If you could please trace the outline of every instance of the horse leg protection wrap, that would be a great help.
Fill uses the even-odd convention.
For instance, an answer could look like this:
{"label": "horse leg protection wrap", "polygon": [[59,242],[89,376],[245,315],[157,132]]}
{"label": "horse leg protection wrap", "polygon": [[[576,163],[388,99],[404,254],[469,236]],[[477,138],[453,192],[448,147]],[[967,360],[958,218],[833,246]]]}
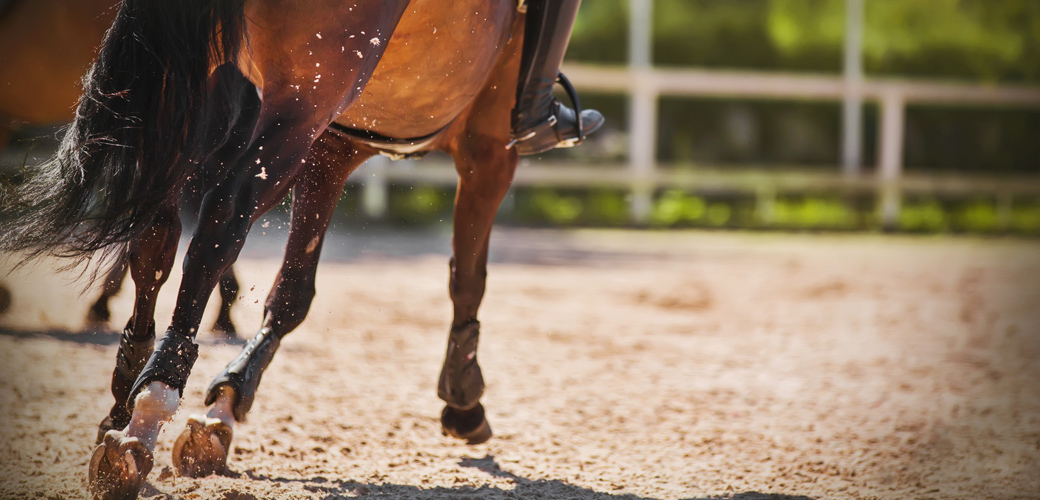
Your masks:
{"label": "horse leg protection wrap", "polygon": [[438,396],[450,406],[459,410],[469,410],[478,405],[485,386],[481,371],[476,356],[478,346],[480,323],[475,319],[463,325],[452,328],[449,337],[445,360],[439,377],[438,388]]}
{"label": "horse leg protection wrap", "polygon": [[135,396],[151,382],[162,382],[175,389],[182,395],[187,379],[198,356],[198,345],[188,336],[173,332],[167,332],[158,342],[146,365],[134,384],[127,401],[127,408],[132,414]]}
{"label": "horse leg protection wrap", "polygon": [[152,326],[147,337],[143,339],[134,339],[131,335],[131,325],[129,322],[122,333],[116,360],[116,365],[112,375],[111,389],[115,402],[108,415],[99,427],[99,442],[103,437],[105,432],[112,429],[123,429],[130,423],[131,415],[127,410],[126,403],[130,396],[131,389],[153,351],[155,342],[154,326]]}
{"label": "horse leg protection wrap", "polygon": [[219,395],[221,386],[228,385],[233,389],[235,396],[233,411],[236,421],[243,421],[252,405],[263,373],[273,358],[280,344],[280,339],[271,329],[264,327],[253,338],[248,341],[239,354],[213,381],[209,387],[205,401],[205,405],[212,405]]}

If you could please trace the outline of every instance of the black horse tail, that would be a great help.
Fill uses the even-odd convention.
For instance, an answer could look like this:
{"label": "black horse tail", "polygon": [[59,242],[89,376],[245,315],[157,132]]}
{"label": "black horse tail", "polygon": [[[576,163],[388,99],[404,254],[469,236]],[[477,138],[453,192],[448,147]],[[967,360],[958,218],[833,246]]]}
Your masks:
{"label": "black horse tail", "polygon": [[103,40],[97,60],[84,78],[84,92],[57,154],[45,164],[25,172],[25,181],[0,190],[0,252],[25,252],[31,258],[46,254],[72,258],[81,263],[99,250],[122,248],[145,232],[165,206],[176,205],[183,182],[225,142],[241,113],[241,96],[251,88],[245,79],[210,79],[210,69],[235,61],[245,38],[244,0],[122,0],[115,21]]}

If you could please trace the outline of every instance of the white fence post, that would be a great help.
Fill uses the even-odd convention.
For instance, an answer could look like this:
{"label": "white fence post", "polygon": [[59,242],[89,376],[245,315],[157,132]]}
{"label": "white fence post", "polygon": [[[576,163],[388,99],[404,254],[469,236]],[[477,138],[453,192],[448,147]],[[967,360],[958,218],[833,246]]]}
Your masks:
{"label": "white fence post", "polygon": [[905,108],[905,97],[899,90],[889,89],[882,94],[881,101],[881,119],[879,123],[879,162],[877,173],[881,191],[880,196],[880,211],[882,227],[886,229],[893,229],[898,222],[901,202],[900,176],[902,177],[904,136]]}
{"label": "white fence post", "polygon": [[860,173],[861,163],[862,139],[862,89],[864,76],[862,58],[863,0],[846,0],[846,24],[844,62],[842,169],[845,174],[854,175]]}
{"label": "white fence post", "polygon": [[377,155],[367,161],[359,173],[361,177],[361,208],[364,215],[372,219],[381,219],[385,217],[388,211],[388,185],[385,172],[390,160],[382,155]]}
{"label": "white fence post", "polygon": [[632,187],[632,197],[630,205],[631,217],[636,224],[649,222],[652,211],[653,193],[653,184],[652,180],[656,166],[656,147],[657,103],[658,95],[651,82],[652,52],[652,0],[629,0],[630,13],[629,68],[633,85],[630,91],[629,116],[629,167],[635,180]]}

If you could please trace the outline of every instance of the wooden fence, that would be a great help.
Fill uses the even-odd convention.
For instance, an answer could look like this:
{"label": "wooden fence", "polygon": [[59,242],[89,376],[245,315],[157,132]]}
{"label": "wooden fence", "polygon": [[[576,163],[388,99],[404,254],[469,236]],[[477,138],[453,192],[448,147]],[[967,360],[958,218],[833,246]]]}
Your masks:
{"label": "wooden fence", "polygon": [[[901,200],[905,193],[944,195],[992,195],[999,213],[1006,213],[1014,196],[1040,196],[1040,164],[1037,175],[1011,178],[971,175],[905,174],[903,168],[904,115],[907,104],[938,104],[962,106],[1008,106],[1040,108],[1040,89],[1028,87],[994,86],[888,79],[863,80],[857,90],[864,99],[880,103],[878,166],[873,169],[849,173],[838,166],[829,171],[809,171],[800,167],[760,169],[747,166],[695,166],[691,168],[669,168],[656,162],[657,103],[661,96],[685,96],[744,99],[781,99],[841,102],[847,90],[847,83],[839,76],[714,71],[678,69],[607,67],[568,65],[565,69],[570,79],[582,90],[630,95],[629,160],[626,164],[571,165],[524,160],[513,184],[568,187],[622,187],[632,191],[631,215],[634,222],[641,223],[649,220],[654,192],[664,188],[719,191],[752,192],[767,208],[778,193],[839,190],[877,193],[883,224],[892,226],[898,218]],[[455,184],[455,173],[449,164],[376,161],[366,164],[354,179],[364,184],[362,205],[370,216],[379,217],[385,213],[387,183],[410,183]]]}

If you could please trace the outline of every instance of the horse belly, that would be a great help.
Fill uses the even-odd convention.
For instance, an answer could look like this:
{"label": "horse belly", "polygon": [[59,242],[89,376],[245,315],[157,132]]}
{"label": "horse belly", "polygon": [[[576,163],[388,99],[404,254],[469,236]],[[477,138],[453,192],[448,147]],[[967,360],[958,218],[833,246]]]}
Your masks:
{"label": "horse belly", "polygon": [[425,136],[443,128],[463,112],[482,89],[504,48],[516,16],[514,0],[474,0],[447,2],[440,0],[413,0],[397,27],[380,62],[359,99],[336,121],[348,127],[373,131],[389,137],[408,138]]}

